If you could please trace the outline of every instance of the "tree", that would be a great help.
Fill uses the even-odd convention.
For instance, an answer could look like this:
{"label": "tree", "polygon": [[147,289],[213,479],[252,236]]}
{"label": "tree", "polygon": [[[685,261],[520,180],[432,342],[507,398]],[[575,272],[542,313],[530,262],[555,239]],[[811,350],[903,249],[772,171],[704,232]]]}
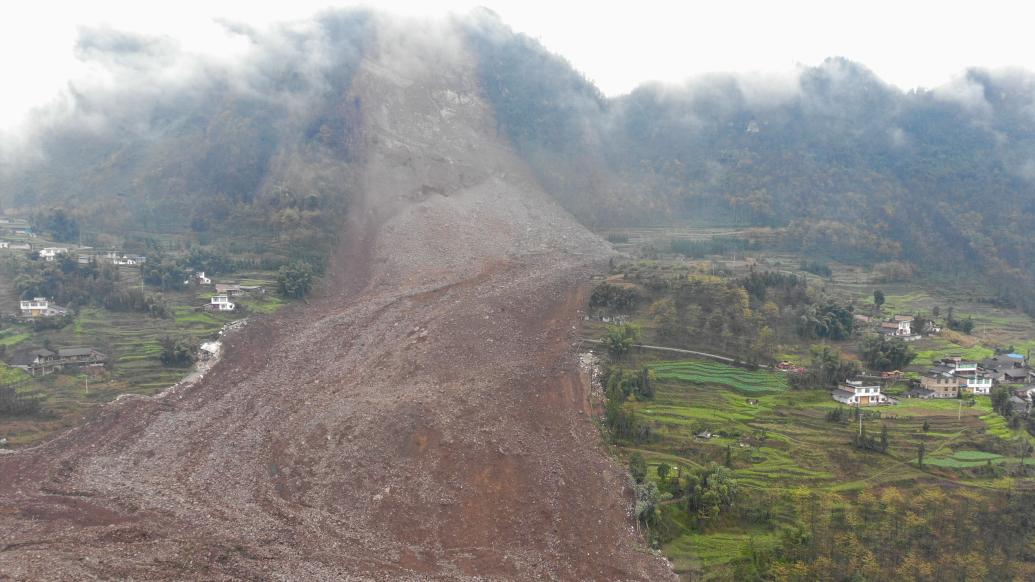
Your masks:
{"label": "tree", "polygon": [[1026,458],[1031,454],[1032,450],[1032,446],[1030,442],[1026,438],[1022,437],[1019,441],[1019,454],[1020,462],[1021,466],[1024,466]]}
{"label": "tree", "polygon": [[879,289],[875,289],[873,295],[874,303],[879,310],[885,302],[885,295],[883,291]]}
{"label": "tree", "polygon": [[186,366],[194,363],[196,359],[196,351],[197,345],[194,340],[181,338],[177,339],[167,336],[158,340],[161,347],[160,358],[163,363],[170,366]]}
{"label": "tree", "polygon": [[642,483],[646,477],[647,471],[646,463],[644,457],[638,452],[634,452],[629,459],[629,470],[631,475],[636,483]]}
{"label": "tree", "polygon": [[881,452],[886,452],[888,448],[889,444],[889,439],[888,430],[886,425],[882,425],[882,428],[880,438],[880,448]]}
{"label": "tree", "polygon": [[280,292],[283,296],[299,299],[303,298],[311,291],[314,281],[314,275],[312,267],[308,262],[300,260],[281,267],[278,272],[277,279],[278,285]]}
{"label": "tree", "polygon": [[608,309],[618,311],[627,311],[633,308],[639,300],[639,295],[635,288],[624,286],[615,285],[605,282],[597,286],[591,294],[589,303],[591,308],[602,309]]}
{"label": "tree", "polygon": [[928,432],[930,428],[930,424],[928,419],[925,419],[923,424],[922,427],[923,432]]}
{"label": "tree", "polygon": [[920,442],[918,449],[918,464],[921,469],[923,465],[924,458],[926,451],[925,442]]}
{"label": "tree", "polygon": [[884,335],[869,337],[862,342],[861,351],[864,360],[870,368],[881,371],[901,369],[908,365],[916,357],[916,353],[900,338],[889,339]]}
{"label": "tree", "polygon": [[659,499],[659,492],[656,484],[652,482],[646,483],[638,483],[634,489],[636,497],[635,511],[638,519],[644,526],[649,528],[654,527],[657,523],[657,511]]}
{"label": "tree", "polygon": [[629,352],[639,337],[639,328],[632,324],[610,325],[602,340],[606,346],[609,352],[615,359],[619,359]]}
{"label": "tree", "polygon": [[671,471],[671,466],[664,462],[659,464],[657,468],[657,473],[661,481],[665,482],[668,476]]}
{"label": "tree", "polygon": [[725,466],[732,469],[732,449],[731,445],[727,445],[725,457]]}
{"label": "tree", "polygon": [[679,320],[675,303],[672,298],[666,297],[653,302],[649,309],[649,314],[660,336],[666,338],[673,338],[679,335],[682,327]]}

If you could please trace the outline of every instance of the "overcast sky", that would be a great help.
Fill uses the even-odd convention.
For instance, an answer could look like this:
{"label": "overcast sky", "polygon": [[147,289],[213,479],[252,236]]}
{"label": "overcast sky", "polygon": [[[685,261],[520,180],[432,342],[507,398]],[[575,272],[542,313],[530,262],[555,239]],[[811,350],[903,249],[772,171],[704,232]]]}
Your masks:
{"label": "overcast sky", "polygon": [[[463,13],[480,4],[495,10],[511,27],[540,39],[548,48],[565,56],[609,95],[626,93],[644,80],[677,82],[699,73],[725,71],[772,73],[793,70],[798,64],[815,65],[828,56],[843,56],[867,65],[886,80],[902,88],[938,86],[970,66],[1019,66],[1035,70],[1035,34],[1031,34],[1032,14],[1021,3],[992,0],[966,3],[915,1],[750,1],[742,0],[663,2],[644,0],[629,2],[538,2],[531,0],[436,1],[390,0],[372,3],[388,11],[416,15]],[[7,2],[0,20],[0,55],[6,79],[0,91],[0,128],[11,128],[29,109],[53,99],[70,78],[91,74],[88,68],[75,60],[73,49],[78,27],[99,25],[175,37],[187,50],[233,57],[241,39],[232,40],[213,19],[222,18],[260,25],[278,20],[304,18],[326,7],[355,5],[361,3],[329,0],[226,0],[159,2],[120,0],[62,1]]]}

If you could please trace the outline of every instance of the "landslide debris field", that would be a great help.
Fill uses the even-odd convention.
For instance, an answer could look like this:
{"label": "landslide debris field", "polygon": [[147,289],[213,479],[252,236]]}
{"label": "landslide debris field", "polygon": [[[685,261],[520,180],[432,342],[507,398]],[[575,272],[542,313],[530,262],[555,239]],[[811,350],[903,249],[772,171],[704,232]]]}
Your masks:
{"label": "landslide debris field", "polygon": [[462,46],[443,44],[440,34],[383,25],[347,96],[362,120],[362,164],[355,181],[363,202],[352,213],[320,297],[251,323],[228,340],[225,358],[199,382],[155,397],[124,397],[88,418],[84,425],[42,446],[0,456],[0,579],[294,579],[661,579],[672,575],[666,563],[643,550],[622,494],[628,478],[602,451],[586,405],[586,386],[572,348],[588,276],[604,259],[601,243],[542,193],[524,165],[497,135],[491,111],[480,96],[472,59]]}

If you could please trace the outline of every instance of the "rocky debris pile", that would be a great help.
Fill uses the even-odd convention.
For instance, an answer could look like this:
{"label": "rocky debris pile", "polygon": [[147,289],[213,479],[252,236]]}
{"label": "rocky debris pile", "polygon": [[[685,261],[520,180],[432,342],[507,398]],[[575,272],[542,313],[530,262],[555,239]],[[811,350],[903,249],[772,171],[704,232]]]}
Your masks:
{"label": "rocky debris pile", "polygon": [[587,383],[571,347],[589,276],[601,264],[604,246],[540,191],[523,163],[498,136],[458,30],[382,22],[371,55],[357,74],[346,102],[359,104],[363,125],[362,205],[353,212],[321,297],[224,336],[223,359],[203,377],[160,398],[134,398],[106,407],[81,427],[47,444],[0,459],[0,573],[15,579],[133,578],[138,579],[473,579],[657,580],[672,576],[666,562],[644,551],[628,511],[627,476],[598,448],[599,436],[588,415]]}

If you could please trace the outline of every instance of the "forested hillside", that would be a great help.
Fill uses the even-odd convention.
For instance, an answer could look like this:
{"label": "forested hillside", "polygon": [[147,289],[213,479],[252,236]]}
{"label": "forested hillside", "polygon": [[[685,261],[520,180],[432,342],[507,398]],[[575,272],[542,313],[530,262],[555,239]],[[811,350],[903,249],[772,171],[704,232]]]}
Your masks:
{"label": "forested hillside", "polygon": [[232,31],[248,46],[239,63],[187,55],[174,41],[104,29],[81,30],[76,50],[82,60],[104,71],[108,82],[72,83],[65,100],[38,112],[24,151],[14,153],[14,162],[0,174],[0,207],[34,213],[46,208],[62,208],[81,225],[85,243],[105,245],[107,235],[144,238],[167,233],[187,233],[201,243],[220,242],[240,251],[269,252],[286,257],[319,259],[337,231],[349,198],[356,108],[346,93],[370,34],[367,13],[337,11],[303,23],[281,25],[261,32],[241,27]]}
{"label": "forested hillside", "polygon": [[861,65],[838,57],[779,79],[719,74],[692,79],[681,86],[644,85],[626,96],[608,100],[561,58],[548,53],[534,40],[511,33],[489,15],[470,29],[481,58],[483,82],[498,111],[500,127],[525,155],[547,186],[578,216],[599,226],[696,222],[774,227],[788,247],[857,263],[904,259],[930,275],[962,277],[984,274],[990,296],[1032,310],[1035,306],[1035,248],[1029,226],[1035,216],[1035,75],[1022,71],[969,70],[948,86],[905,92],[885,83]]}

